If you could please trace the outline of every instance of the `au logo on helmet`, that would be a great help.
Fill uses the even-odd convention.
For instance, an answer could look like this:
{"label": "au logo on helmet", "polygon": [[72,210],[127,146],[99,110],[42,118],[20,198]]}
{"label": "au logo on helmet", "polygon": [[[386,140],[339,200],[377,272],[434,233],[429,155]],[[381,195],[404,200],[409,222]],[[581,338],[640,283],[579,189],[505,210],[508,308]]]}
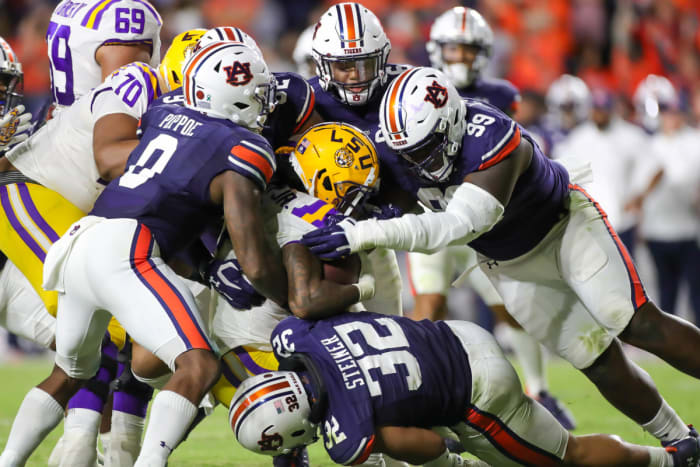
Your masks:
{"label": "au logo on helmet", "polygon": [[224,70],[227,74],[227,78],[226,82],[234,86],[239,86],[244,85],[250,82],[254,78],[250,70],[250,63],[243,63],[236,61],[232,66],[228,66],[224,67]]}
{"label": "au logo on helmet", "polygon": [[261,451],[276,451],[283,443],[283,439],[281,435],[277,432],[273,434],[269,434],[265,433],[274,425],[270,425],[261,432],[261,439],[258,441]]}
{"label": "au logo on helmet", "polygon": [[440,85],[437,81],[433,80],[432,84],[426,87],[426,91],[427,93],[424,100],[433,104],[437,108],[443,107],[446,103],[448,98],[447,89],[443,86]]}

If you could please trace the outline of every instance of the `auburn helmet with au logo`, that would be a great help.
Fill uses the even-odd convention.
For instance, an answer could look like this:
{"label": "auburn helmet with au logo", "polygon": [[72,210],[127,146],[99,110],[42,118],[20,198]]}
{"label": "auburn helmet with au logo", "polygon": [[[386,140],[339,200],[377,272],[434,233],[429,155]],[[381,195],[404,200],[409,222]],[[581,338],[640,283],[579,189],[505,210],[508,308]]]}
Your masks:
{"label": "auburn helmet with au logo", "polygon": [[241,43],[231,42],[213,42],[194,52],[183,65],[183,70],[185,106],[217,118],[226,118],[253,131],[261,131],[268,115],[274,110],[276,81],[262,57],[258,52]]}
{"label": "auburn helmet with au logo", "polygon": [[386,144],[409,163],[419,176],[431,181],[438,182],[446,180],[452,172],[454,159],[461,145],[466,129],[466,106],[454,86],[443,72],[433,68],[416,67],[403,72],[393,81],[385,93],[380,104],[379,117],[380,128],[386,139]]}
{"label": "auburn helmet with au logo", "polygon": [[338,211],[345,215],[349,215],[366,200],[367,196],[379,188],[379,165],[376,150],[370,140],[356,127],[341,123],[322,123],[312,127],[303,134],[290,157],[293,168],[309,194],[334,205]]}
{"label": "auburn helmet with au logo", "polygon": [[3,115],[19,104],[22,98],[23,82],[23,75],[21,63],[18,60],[16,55],[8,43],[0,36],[0,84],[4,85],[0,93],[0,115]]}

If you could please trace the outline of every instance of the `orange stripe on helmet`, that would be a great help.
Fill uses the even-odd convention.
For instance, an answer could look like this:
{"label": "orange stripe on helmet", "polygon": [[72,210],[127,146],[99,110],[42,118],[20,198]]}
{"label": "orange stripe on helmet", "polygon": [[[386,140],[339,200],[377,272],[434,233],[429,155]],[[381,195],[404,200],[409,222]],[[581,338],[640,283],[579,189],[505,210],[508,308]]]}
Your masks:
{"label": "orange stripe on helmet", "polygon": [[406,77],[412,70],[406,70],[400,75],[396,79],[393,86],[389,101],[389,107],[388,111],[389,115],[390,133],[396,133],[400,130],[396,121],[396,117],[398,112],[398,104],[397,99],[398,91],[400,87],[402,82]]}
{"label": "orange stripe on helmet", "polygon": [[[196,54],[196,55],[189,64],[187,68],[183,73],[185,81],[185,90],[190,90],[191,85],[190,82],[190,72],[194,69],[196,64],[204,57],[206,51],[209,51],[221,45],[221,43],[216,42],[207,46]],[[185,97],[189,105],[192,105],[189,94],[188,92],[185,92]]]}
{"label": "orange stripe on helmet", "polygon": [[465,32],[466,30],[467,18],[468,9],[467,8],[463,8],[463,12],[461,28],[462,32]]}
{"label": "orange stripe on helmet", "polygon": [[262,388],[248,396],[246,398],[238,407],[232,418],[231,427],[234,431],[238,420],[244,411],[251,405],[259,399],[268,394],[275,391],[287,388],[292,386],[286,381],[282,381],[282,382]]}

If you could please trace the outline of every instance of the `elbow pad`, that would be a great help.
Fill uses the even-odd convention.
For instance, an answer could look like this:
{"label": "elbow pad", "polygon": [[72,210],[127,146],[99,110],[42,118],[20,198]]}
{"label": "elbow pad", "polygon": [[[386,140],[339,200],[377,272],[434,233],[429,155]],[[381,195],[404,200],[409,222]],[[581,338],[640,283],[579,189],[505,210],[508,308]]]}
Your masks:
{"label": "elbow pad", "polygon": [[463,183],[455,191],[444,212],[427,212],[420,214],[407,214],[397,218],[385,220],[368,219],[360,222],[345,232],[352,251],[358,251],[378,247],[427,253],[432,253],[453,244],[467,244],[492,228],[503,216],[504,206],[490,193],[471,183]]}

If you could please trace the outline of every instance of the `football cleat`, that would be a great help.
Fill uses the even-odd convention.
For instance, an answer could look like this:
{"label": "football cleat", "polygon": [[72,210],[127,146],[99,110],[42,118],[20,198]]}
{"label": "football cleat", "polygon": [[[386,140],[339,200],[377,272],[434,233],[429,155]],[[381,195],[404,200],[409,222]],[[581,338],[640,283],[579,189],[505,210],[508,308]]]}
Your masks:
{"label": "football cleat", "polygon": [[294,448],[290,453],[288,453],[273,457],[273,467],[310,467],[308,452],[306,447]]}
{"label": "football cleat", "polygon": [[700,439],[696,436],[692,436],[692,435],[674,442],[665,448],[668,453],[672,456],[674,467],[697,467],[700,463]]}
{"label": "football cleat", "polygon": [[548,410],[565,429],[570,430],[575,429],[576,424],[572,413],[566,408],[553,396],[547,390],[542,390],[533,398]]}
{"label": "football cleat", "polygon": [[[699,434],[692,424],[689,424],[688,427],[689,429],[688,436],[691,437],[699,438],[700,436]],[[664,447],[667,447],[680,440],[678,439],[673,439],[669,441],[661,441],[661,445]],[[682,438],[680,439],[684,439],[686,438]]]}

